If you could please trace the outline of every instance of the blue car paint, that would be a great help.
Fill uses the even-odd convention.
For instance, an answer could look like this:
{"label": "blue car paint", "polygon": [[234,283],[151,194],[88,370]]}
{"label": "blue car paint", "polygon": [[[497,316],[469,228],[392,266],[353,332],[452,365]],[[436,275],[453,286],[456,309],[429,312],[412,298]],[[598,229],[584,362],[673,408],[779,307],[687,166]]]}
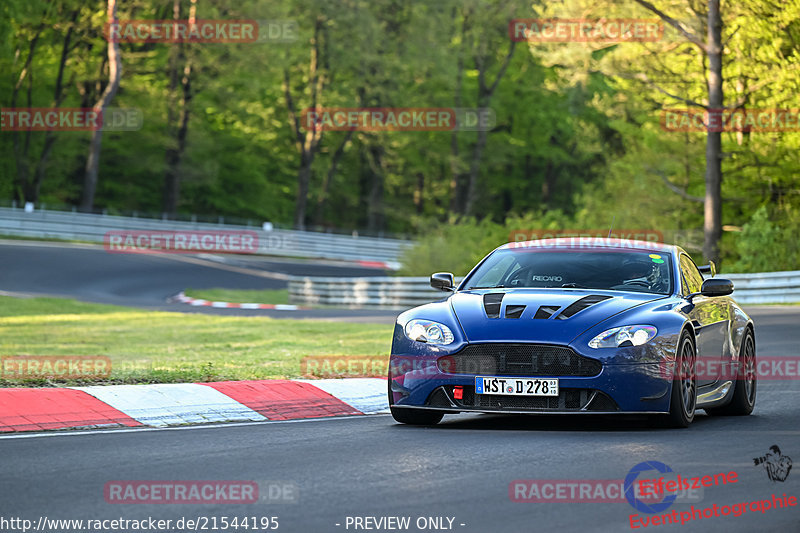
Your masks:
{"label": "blue car paint", "polygon": [[[691,319],[693,306],[680,293],[680,283],[674,283],[671,295],[591,289],[541,289],[533,288],[465,290],[471,275],[484,259],[465,278],[456,292],[443,300],[411,309],[398,316],[393,336],[390,379],[394,381],[389,400],[396,406],[424,406],[432,392],[442,385],[474,386],[474,375],[444,373],[436,364],[440,357],[459,352],[468,344],[493,343],[535,343],[568,346],[580,355],[600,361],[603,368],[598,375],[591,377],[558,376],[560,389],[583,388],[600,390],[616,401],[621,413],[669,412],[673,369],[680,336],[685,330],[695,337],[700,325]],[[658,330],[656,337],[642,346],[598,349],[589,347],[588,341],[607,329],[636,324],[654,325]],[[444,347],[408,340],[403,331],[404,324],[414,318],[436,321],[447,325],[454,334],[454,342]],[[564,320],[553,319],[534,319],[533,315],[541,305],[558,305],[562,309],[589,294],[611,296]],[[488,318],[483,305],[483,293],[504,292],[500,316],[504,318],[506,305],[527,305],[520,319]],[[741,309],[731,304],[732,316],[726,345],[736,355],[746,328],[753,323]],[[657,251],[671,254],[675,280],[680,280],[679,248],[664,246]],[[733,303],[729,297],[717,297],[717,304]]]}

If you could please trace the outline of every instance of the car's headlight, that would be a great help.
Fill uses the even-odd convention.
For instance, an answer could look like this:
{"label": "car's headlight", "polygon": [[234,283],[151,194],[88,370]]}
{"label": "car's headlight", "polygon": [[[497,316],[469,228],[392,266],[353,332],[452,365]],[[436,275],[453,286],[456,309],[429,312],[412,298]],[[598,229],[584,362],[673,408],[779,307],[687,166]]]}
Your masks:
{"label": "car's headlight", "polygon": [[588,344],[591,348],[607,348],[637,346],[644,344],[657,335],[657,328],[649,325],[630,325],[632,326],[617,327],[605,331],[593,338]]}
{"label": "car's headlight", "polygon": [[446,325],[436,322],[418,319],[408,321],[404,328],[404,332],[409,339],[416,341],[444,345],[452,343],[454,339],[452,332]]}

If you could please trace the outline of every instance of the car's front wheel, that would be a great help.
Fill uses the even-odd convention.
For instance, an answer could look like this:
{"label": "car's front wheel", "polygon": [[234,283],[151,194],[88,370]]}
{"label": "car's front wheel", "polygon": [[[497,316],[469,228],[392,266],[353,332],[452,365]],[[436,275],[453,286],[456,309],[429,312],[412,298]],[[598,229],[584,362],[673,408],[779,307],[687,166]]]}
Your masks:
{"label": "car's front wheel", "polygon": [[394,419],[398,422],[411,425],[434,425],[441,421],[444,415],[440,412],[414,409],[408,409],[391,407],[391,413]]}
{"label": "car's front wheel", "polygon": [[756,355],[754,339],[751,331],[747,329],[740,349],[738,369],[732,400],[729,404],[722,407],[705,409],[709,415],[730,415],[739,416],[751,414],[755,405],[756,393]]}
{"label": "car's front wheel", "polygon": [[687,428],[694,420],[697,398],[696,357],[696,349],[691,336],[688,332],[684,332],[681,337],[677,354],[675,374],[673,380],[669,413],[665,421],[669,427],[680,428]]}

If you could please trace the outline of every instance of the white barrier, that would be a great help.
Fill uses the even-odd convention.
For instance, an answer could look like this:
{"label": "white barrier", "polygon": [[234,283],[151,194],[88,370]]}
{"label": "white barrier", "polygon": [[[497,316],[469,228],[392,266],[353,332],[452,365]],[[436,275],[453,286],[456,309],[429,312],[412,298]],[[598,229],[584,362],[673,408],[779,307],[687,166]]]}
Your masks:
{"label": "white barrier", "polygon": [[107,231],[133,230],[168,231],[255,231],[259,236],[259,253],[267,255],[364,261],[384,263],[391,268],[398,268],[401,253],[414,243],[407,240],[346,235],[318,232],[275,229],[267,232],[260,227],[229,224],[219,224],[104,215],[70,212],[38,210],[28,213],[19,208],[0,208],[0,235],[102,242]]}
{"label": "white barrier", "polygon": [[[359,278],[298,277],[289,278],[289,302],[298,305],[328,305],[340,307],[367,308],[405,309],[445,298],[449,294],[430,288],[428,277],[381,277]],[[720,278],[732,279],[735,289],[732,296],[740,304],[781,303],[800,302],[800,271],[746,274],[716,274]]]}
{"label": "white barrier", "polygon": [[739,304],[788,303],[800,303],[800,271],[782,271],[778,272],[738,274],[729,274],[719,273],[716,277],[733,280],[734,285],[733,297]]}

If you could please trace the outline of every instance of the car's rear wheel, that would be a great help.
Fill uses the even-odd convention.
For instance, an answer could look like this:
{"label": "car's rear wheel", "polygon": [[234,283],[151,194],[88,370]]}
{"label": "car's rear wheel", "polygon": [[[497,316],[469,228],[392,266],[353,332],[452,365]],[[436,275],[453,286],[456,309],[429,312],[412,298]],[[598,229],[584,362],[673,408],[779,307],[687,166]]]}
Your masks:
{"label": "car's rear wheel", "polygon": [[756,375],[756,355],[754,339],[751,329],[747,329],[740,349],[739,362],[732,400],[729,404],[722,407],[705,409],[709,415],[722,415],[745,416],[751,414],[755,405],[757,380]]}
{"label": "car's rear wheel", "polygon": [[696,360],[696,350],[691,335],[687,332],[683,332],[677,353],[675,374],[673,380],[669,413],[665,421],[669,427],[678,428],[686,428],[692,423],[695,414],[697,398]]}
{"label": "car's rear wheel", "polygon": [[394,406],[393,395],[391,388],[392,380],[392,376],[389,374],[388,385],[388,401],[391,413],[395,421],[405,424],[414,425],[435,425],[442,420],[444,413],[439,412],[414,409],[399,408]]}

